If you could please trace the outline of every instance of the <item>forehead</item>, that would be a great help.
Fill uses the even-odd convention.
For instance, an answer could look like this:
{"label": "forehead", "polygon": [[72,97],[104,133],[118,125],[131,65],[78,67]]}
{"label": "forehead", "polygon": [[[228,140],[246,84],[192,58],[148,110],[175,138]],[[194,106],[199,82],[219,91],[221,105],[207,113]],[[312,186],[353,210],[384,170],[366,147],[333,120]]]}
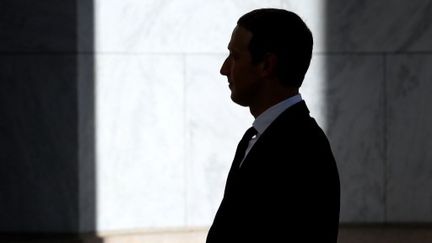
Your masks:
{"label": "forehead", "polygon": [[234,29],[231,38],[230,42],[228,46],[228,49],[233,50],[243,51],[248,49],[249,44],[252,37],[252,33],[244,28],[240,26],[237,25]]}

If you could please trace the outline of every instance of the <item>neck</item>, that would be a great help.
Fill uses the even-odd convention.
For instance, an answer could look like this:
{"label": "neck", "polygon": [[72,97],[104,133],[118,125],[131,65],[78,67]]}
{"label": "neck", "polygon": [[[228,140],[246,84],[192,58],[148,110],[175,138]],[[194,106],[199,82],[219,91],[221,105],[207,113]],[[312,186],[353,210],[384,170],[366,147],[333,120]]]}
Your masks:
{"label": "neck", "polygon": [[257,99],[255,104],[252,104],[248,107],[250,108],[250,112],[255,118],[257,117],[269,108],[285,100],[298,94],[298,88],[285,88],[283,89],[278,89],[268,94],[264,94],[261,99]]}

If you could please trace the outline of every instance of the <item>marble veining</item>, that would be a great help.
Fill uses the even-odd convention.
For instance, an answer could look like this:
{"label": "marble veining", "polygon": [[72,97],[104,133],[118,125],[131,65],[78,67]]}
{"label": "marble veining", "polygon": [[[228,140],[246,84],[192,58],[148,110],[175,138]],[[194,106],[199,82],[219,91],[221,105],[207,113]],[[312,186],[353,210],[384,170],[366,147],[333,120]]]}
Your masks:
{"label": "marble veining", "polygon": [[188,214],[188,225],[195,226],[210,225],[222,197],[226,179],[235,151],[237,144],[244,132],[253,123],[253,118],[248,109],[237,105],[231,101],[227,80],[219,74],[219,69],[225,57],[224,55],[189,55],[186,59],[186,89],[185,113],[186,119],[187,157],[186,161],[188,200],[187,208]]}
{"label": "marble veining", "polygon": [[431,222],[432,216],[432,169],[431,165],[432,159],[432,139],[432,127],[432,111],[430,97],[432,74],[430,67],[432,60],[432,55],[392,55],[388,57],[387,66],[387,72],[388,121],[388,162],[387,166],[388,176],[387,192],[388,196],[387,212],[389,222]]}
{"label": "marble veining", "polygon": [[0,209],[9,219],[0,222],[1,230],[56,231],[96,230],[101,231],[162,227],[205,226],[210,224],[222,196],[226,178],[238,140],[253,120],[247,109],[232,103],[226,79],[218,73],[231,33],[238,18],[247,11],[262,7],[282,7],[296,12],[305,19],[315,36],[314,57],[301,92],[313,115],[328,135],[339,166],[342,186],[341,222],[430,222],[432,217],[431,125],[432,120],[430,104],[432,49],[432,2],[428,0],[394,1],[350,0],[272,0],[268,1],[218,0],[207,1],[185,0],[96,0],[93,5],[79,1],[63,1],[61,6],[51,0],[23,7],[10,1],[1,3],[0,64],[0,142],[2,163]]}
{"label": "marble veining", "polygon": [[326,0],[326,34],[327,42],[325,50],[332,52],[376,52],[431,51],[432,47],[431,41],[432,37],[432,2],[428,0],[415,0],[407,2],[403,0],[389,1],[357,0]]}
{"label": "marble veining", "polygon": [[321,61],[326,62],[326,87],[325,91],[326,119],[327,124],[326,131],[329,137],[339,169],[341,182],[341,222],[383,222],[384,218],[384,129],[383,74],[384,68],[381,56],[369,55],[364,56],[350,55],[334,55],[330,56],[321,56]]}
{"label": "marble veining", "polygon": [[[158,0],[148,1],[133,0],[115,1],[106,1],[96,0],[96,48],[98,52],[137,52],[168,53],[215,53],[225,51],[229,38],[238,18],[248,11],[263,6],[262,2],[258,0],[245,1],[239,0],[198,1],[194,0],[178,0],[162,1]],[[280,0],[268,0],[264,6],[268,7],[281,7]]]}
{"label": "marble veining", "polygon": [[96,145],[97,167],[97,217],[99,230],[114,230],[141,227],[165,227],[182,225],[185,220],[184,208],[185,202],[184,167],[184,135],[185,131],[183,110],[184,100],[183,64],[181,56],[135,55],[97,55],[96,106]]}

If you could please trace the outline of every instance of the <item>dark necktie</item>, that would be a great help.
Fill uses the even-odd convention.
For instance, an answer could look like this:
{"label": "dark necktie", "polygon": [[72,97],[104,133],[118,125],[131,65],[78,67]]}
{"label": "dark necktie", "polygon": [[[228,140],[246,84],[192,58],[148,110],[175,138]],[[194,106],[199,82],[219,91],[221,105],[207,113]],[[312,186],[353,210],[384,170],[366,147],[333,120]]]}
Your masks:
{"label": "dark necktie", "polygon": [[233,167],[235,168],[239,168],[242,161],[245,155],[245,153],[249,144],[249,142],[252,138],[253,136],[257,135],[257,131],[254,127],[250,127],[245,133],[239,143],[237,148],[233,163]]}
{"label": "dark necktie", "polygon": [[238,177],[237,175],[240,170],[240,163],[241,163],[243,159],[250,140],[253,136],[257,134],[257,132],[255,128],[251,127],[245,133],[239,143],[237,147],[237,148],[231,168],[228,174],[228,177],[226,183],[225,190],[224,194],[225,196],[231,193]]}

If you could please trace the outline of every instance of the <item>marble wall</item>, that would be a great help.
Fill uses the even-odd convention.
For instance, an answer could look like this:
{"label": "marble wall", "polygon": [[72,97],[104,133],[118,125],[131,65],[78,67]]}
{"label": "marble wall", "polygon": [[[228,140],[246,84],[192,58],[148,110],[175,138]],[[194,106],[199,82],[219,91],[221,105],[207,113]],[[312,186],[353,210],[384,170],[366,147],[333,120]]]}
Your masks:
{"label": "marble wall", "polygon": [[[236,106],[230,100],[227,82],[218,72],[227,52],[226,48],[237,19],[242,13],[260,6],[260,1],[209,1],[203,2],[191,0],[183,1],[148,1],[129,0],[125,1],[96,1],[96,50],[95,54],[96,64],[97,173],[98,195],[97,206],[98,230],[105,231],[136,228],[209,226],[222,196],[225,180],[237,142],[252,121],[247,109]],[[281,7],[281,1],[268,1],[269,6]]]}
{"label": "marble wall", "polygon": [[325,62],[328,67],[327,80],[328,132],[338,160],[342,181],[342,208],[341,221],[346,222],[388,222],[393,223],[432,222],[431,202],[432,189],[432,159],[430,151],[432,129],[428,125],[431,119],[432,109],[427,107],[431,100],[429,94],[431,77],[429,72],[425,67],[431,64],[432,44],[432,26],[431,22],[432,2],[426,0],[402,1],[389,1],[353,0],[347,1],[327,0],[326,39]]}
{"label": "marble wall", "polygon": [[431,129],[426,125],[430,119],[427,93],[430,74],[426,67],[430,61],[432,44],[431,4],[428,0],[402,1],[343,0],[302,1],[286,0],[261,2],[233,0],[200,2],[192,0],[148,1],[129,0],[121,1],[98,0],[96,4],[96,101],[97,112],[98,228],[102,230],[182,226],[209,226],[221,198],[226,176],[238,139],[253,120],[247,109],[237,106],[230,101],[226,81],[218,72],[226,54],[226,46],[237,18],[249,10],[261,7],[281,7],[295,11],[303,17],[314,33],[315,45],[313,60],[301,92],[311,108],[312,113],[324,128],[330,139],[338,162],[342,182],[341,223],[422,222],[431,221],[431,156],[429,150]]}
{"label": "marble wall", "polygon": [[314,34],[315,44],[312,63],[301,91],[313,114],[328,134],[337,159],[342,182],[341,223],[432,222],[432,179],[431,128],[432,114],[429,106],[432,74],[428,66],[432,61],[432,4],[429,0],[395,1],[349,0],[267,0],[212,0],[208,1],[184,0],[98,0],[92,1],[80,0],[62,1],[61,5],[51,0],[38,3],[28,0],[0,2],[1,19],[0,46],[0,158],[4,169],[0,170],[0,231],[68,232],[97,230],[103,232],[158,228],[209,226],[220,202],[228,170],[238,141],[253,119],[248,110],[231,103],[226,79],[219,74],[219,69],[227,53],[226,47],[238,17],[250,10],[262,7],[279,7],[295,11],[304,18]]}

